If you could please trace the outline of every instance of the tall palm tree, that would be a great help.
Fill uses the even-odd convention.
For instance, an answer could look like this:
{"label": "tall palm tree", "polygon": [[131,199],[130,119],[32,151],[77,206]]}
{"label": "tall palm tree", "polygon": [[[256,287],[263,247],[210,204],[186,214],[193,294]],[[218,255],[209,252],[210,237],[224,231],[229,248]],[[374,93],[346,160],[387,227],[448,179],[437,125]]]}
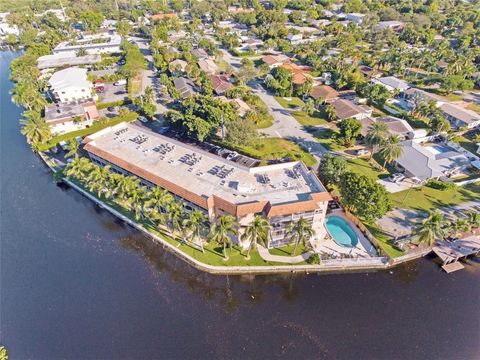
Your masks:
{"label": "tall palm tree", "polygon": [[210,241],[213,241],[223,246],[224,261],[228,259],[226,248],[229,244],[231,248],[232,241],[231,237],[237,235],[237,226],[235,217],[231,215],[223,215],[219,217],[217,222],[212,225],[210,232],[208,237]]}
{"label": "tall palm tree", "polygon": [[306,242],[314,235],[314,232],[312,226],[308,221],[302,217],[297,221],[291,223],[287,229],[285,237],[286,236],[290,241],[295,243],[294,254],[292,255],[296,255],[297,248],[300,243],[306,246]]}
{"label": "tall palm tree", "polygon": [[391,135],[381,144],[379,152],[384,160],[383,168],[385,169],[387,162],[391,162],[397,159],[402,155],[403,151],[403,146],[400,139],[399,135]]}
{"label": "tall palm tree", "polygon": [[455,237],[459,237],[461,233],[468,231],[471,229],[471,225],[468,219],[455,219],[457,220],[451,222],[448,229],[451,234]]}
{"label": "tall palm tree", "polygon": [[480,213],[476,211],[472,210],[472,211],[467,212],[468,220],[471,226],[475,228],[478,227],[480,227]]}
{"label": "tall palm tree", "polygon": [[189,236],[191,236],[193,243],[196,239],[200,239],[201,249],[204,253],[203,241],[201,240],[201,236],[207,227],[207,215],[203,212],[195,208],[182,222],[183,227],[185,228],[186,232],[190,232]]}
{"label": "tall palm tree", "polygon": [[109,172],[110,166],[108,165],[104,167],[98,166],[94,166],[92,170],[88,175],[86,179],[89,189],[89,191],[97,191],[99,197],[107,186],[107,182],[109,178]]}
{"label": "tall palm tree", "polygon": [[172,234],[174,234],[180,230],[181,229],[182,219],[184,212],[182,204],[176,201],[174,201],[167,205],[167,214],[169,222],[169,224]]}
{"label": "tall palm tree", "polygon": [[65,167],[65,173],[67,177],[76,179],[80,181],[84,182],[89,173],[93,170],[93,165],[89,159],[83,157],[81,158],[76,158]]}
{"label": "tall palm tree", "polygon": [[369,126],[366,137],[365,136],[365,141],[370,148],[371,153],[370,156],[370,160],[372,159],[376,149],[384,142],[388,135],[388,126],[383,122],[377,121]]}
{"label": "tall palm tree", "polygon": [[33,110],[30,110],[23,113],[24,118],[20,122],[22,126],[21,131],[22,134],[25,135],[29,144],[38,144],[43,143],[47,141],[51,138],[51,131],[50,127],[40,115],[41,114]]}
{"label": "tall palm tree", "polygon": [[144,91],[144,95],[146,102],[151,103],[155,102],[154,101],[154,91],[152,87],[150,86],[146,86]]}
{"label": "tall palm tree", "polygon": [[148,198],[145,203],[145,207],[151,209],[160,210],[161,212],[165,212],[167,205],[174,201],[173,196],[167,191],[156,186],[152,188],[148,194]]}
{"label": "tall palm tree", "polygon": [[139,220],[142,214],[143,208],[143,203],[147,193],[146,187],[142,185],[138,185],[130,189],[127,199],[127,201],[130,205],[132,211],[134,211],[136,220]]}
{"label": "tall palm tree", "polygon": [[241,235],[242,240],[248,240],[250,241],[247,254],[247,259],[250,259],[250,252],[252,248],[256,248],[258,243],[266,247],[268,246],[270,225],[268,221],[263,217],[259,215],[255,215],[254,219],[250,225],[246,227],[245,232]]}
{"label": "tall palm tree", "polygon": [[75,158],[78,157],[78,153],[80,149],[80,146],[76,139],[70,139],[67,145],[68,147],[68,152],[66,153],[66,157],[70,157],[74,156]]}
{"label": "tall palm tree", "polygon": [[445,234],[444,225],[446,225],[446,222],[442,213],[437,210],[429,212],[427,217],[415,228],[414,233],[417,237],[418,242],[427,244],[429,246],[433,245],[437,238],[443,238]]}

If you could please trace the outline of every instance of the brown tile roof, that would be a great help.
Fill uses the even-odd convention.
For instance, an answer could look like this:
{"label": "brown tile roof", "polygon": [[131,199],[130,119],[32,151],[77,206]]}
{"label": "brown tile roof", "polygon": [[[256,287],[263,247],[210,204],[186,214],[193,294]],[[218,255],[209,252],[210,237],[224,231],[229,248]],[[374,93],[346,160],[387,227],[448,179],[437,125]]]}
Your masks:
{"label": "brown tile roof", "polygon": [[298,85],[300,85],[304,83],[310,78],[310,79],[313,78],[309,75],[304,73],[297,73],[292,76],[292,83]]}
{"label": "brown tile roof", "polygon": [[214,75],[210,75],[209,78],[211,79],[214,92],[219,95],[223,94],[224,93],[228,90],[232,88],[234,86],[229,82],[228,82],[224,76]]}
{"label": "brown tile roof", "polygon": [[318,202],[326,202],[332,199],[328,192],[323,192],[321,193],[317,193],[311,194],[312,199],[310,200],[300,202],[283,204],[277,205],[272,205],[268,202],[266,209],[268,218],[296,213],[304,212],[308,211],[312,211],[319,208]]}
{"label": "brown tile roof", "polygon": [[327,85],[320,85],[312,88],[311,93],[310,91],[310,96],[314,98],[314,99],[318,99],[319,97],[325,100],[332,100],[338,97],[339,93],[334,89],[331,87]]}
{"label": "brown tile roof", "polygon": [[365,113],[365,111],[359,106],[348,100],[341,99],[337,99],[339,100],[336,100],[332,103],[335,109],[337,116],[338,119],[344,119],[352,117],[360,113]]}
{"label": "brown tile roof", "polygon": [[156,20],[161,20],[167,18],[177,18],[177,15],[174,13],[159,13],[151,16],[150,19],[155,21]]}

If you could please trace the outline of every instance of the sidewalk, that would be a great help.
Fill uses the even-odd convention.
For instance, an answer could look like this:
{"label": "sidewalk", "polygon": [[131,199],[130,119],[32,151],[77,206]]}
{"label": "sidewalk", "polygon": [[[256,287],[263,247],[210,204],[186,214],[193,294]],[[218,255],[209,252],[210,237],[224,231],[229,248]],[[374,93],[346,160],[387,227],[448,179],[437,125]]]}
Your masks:
{"label": "sidewalk", "polygon": [[294,256],[285,256],[273,255],[269,253],[268,249],[260,245],[257,245],[258,250],[259,254],[264,260],[268,261],[285,263],[294,264],[299,263],[305,261],[310,258],[310,256],[314,253],[310,252],[307,252],[300,255]]}

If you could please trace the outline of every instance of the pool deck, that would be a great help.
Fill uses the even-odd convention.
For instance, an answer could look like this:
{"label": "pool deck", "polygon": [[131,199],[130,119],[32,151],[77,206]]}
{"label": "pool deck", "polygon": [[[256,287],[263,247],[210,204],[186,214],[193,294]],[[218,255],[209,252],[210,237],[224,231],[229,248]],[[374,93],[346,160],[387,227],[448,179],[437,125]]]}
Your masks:
{"label": "pool deck", "polygon": [[326,221],[331,216],[338,216],[345,220],[351,227],[357,236],[359,241],[355,247],[350,248],[339,245],[330,237],[325,227],[322,230],[322,236],[310,242],[311,243],[315,251],[320,254],[324,254],[334,258],[338,256],[347,255],[364,258],[372,257],[377,255],[375,248],[354,224],[346,218],[342,210],[332,211],[332,213],[326,217]]}

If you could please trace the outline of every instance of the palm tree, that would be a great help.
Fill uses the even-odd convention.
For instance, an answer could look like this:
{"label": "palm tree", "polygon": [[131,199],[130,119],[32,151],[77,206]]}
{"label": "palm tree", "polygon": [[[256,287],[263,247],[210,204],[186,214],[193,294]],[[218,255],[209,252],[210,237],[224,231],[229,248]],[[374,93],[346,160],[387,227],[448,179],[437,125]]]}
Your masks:
{"label": "palm tree", "polygon": [[399,135],[391,135],[381,144],[379,152],[384,160],[383,169],[385,169],[387,162],[391,162],[395,160],[401,156],[403,152],[403,146],[400,139]]}
{"label": "palm tree", "polygon": [[210,241],[213,241],[223,246],[224,260],[228,260],[226,248],[229,244],[231,248],[232,241],[231,237],[237,235],[238,231],[237,232],[236,220],[234,216],[230,215],[223,215],[219,217],[217,222],[212,225],[210,232],[208,237]]}
{"label": "palm tree", "polygon": [[78,157],[78,153],[80,149],[80,145],[79,144],[75,139],[70,139],[67,145],[68,147],[68,152],[66,153],[66,157],[70,157],[75,156],[73,157]]}
{"label": "palm tree", "polygon": [[301,216],[299,220],[290,224],[285,235],[290,241],[295,243],[294,254],[292,255],[296,255],[297,248],[299,243],[306,245],[306,242],[314,235],[314,231],[311,224]]}
{"label": "palm tree", "polygon": [[182,219],[184,213],[182,204],[179,203],[175,201],[174,201],[167,205],[167,214],[171,231],[173,235],[174,234],[181,229]]}
{"label": "palm tree", "polygon": [[98,196],[100,196],[104,190],[107,185],[107,182],[109,178],[110,172],[109,173],[110,166],[108,165],[104,167],[98,166],[94,166],[92,170],[88,175],[86,179],[87,183],[89,187],[89,191],[97,191]]}
{"label": "palm tree", "polygon": [[[188,216],[188,217],[181,222],[186,232],[190,232],[189,236],[190,235],[193,241],[200,238],[207,226],[206,227],[207,219],[207,215],[203,212],[195,208]],[[203,241],[200,239],[201,249],[204,253]]]}
{"label": "palm tree", "polygon": [[130,205],[132,211],[134,211],[136,220],[139,220],[141,216],[143,208],[143,202],[146,197],[147,192],[146,187],[142,185],[138,185],[131,189],[130,190],[127,199],[127,201]]}
{"label": "palm tree", "polygon": [[24,118],[20,122],[22,126],[21,131],[22,134],[25,135],[29,144],[39,144],[44,143],[51,138],[51,131],[50,127],[40,115],[37,111],[30,110],[23,113]]}
{"label": "palm tree", "polygon": [[459,237],[461,233],[468,231],[471,229],[471,225],[468,219],[456,219],[456,220],[450,223],[448,228],[453,237]]}
{"label": "palm tree", "polygon": [[173,196],[167,191],[158,187],[153,187],[148,194],[148,199],[145,204],[145,207],[156,210],[160,209],[161,212],[165,212],[167,205],[174,201]]}
{"label": "palm tree", "polygon": [[93,165],[88,158],[83,157],[81,158],[74,158],[73,161],[68,164],[65,169],[65,173],[67,177],[76,179],[84,182],[86,176],[93,170]]}
{"label": "palm tree", "polygon": [[442,213],[437,210],[429,212],[428,216],[418,225],[414,231],[414,233],[417,237],[418,242],[427,244],[429,246],[433,245],[437,238],[443,238],[445,234],[444,225],[446,225],[446,222]]}
{"label": "palm tree", "polygon": [[246,227],[245,232],[241,235],[242,240],[250,240],[250,241],[246,258],[250,260],[250,252],[252,248],[256,248],[258,243],[266,247],[268,246],[270,225],[268,221],[263,217],[259,215],[255,215],[254,219],[250,225]]}
{"label": "palm tree", "polygon": [[152,87],[150,86],[146,86],[144,92],[144,96],[147,103],[153,103],[154,101],[154,92]]}
{"label": "palm tree", "polygon": [[467,212],[468,220],[471,226],[475,228],[478,227],[480,227],[480,213],[472,210],[472,211]]}
{"label": "palm tree", "polygon": [[388,135],[388,126],[383,122],[377,121],[370,125],[366,136],[365,141],[369,146],[371,150],[370,160],[372,159],[376,149],[384,142]]}

